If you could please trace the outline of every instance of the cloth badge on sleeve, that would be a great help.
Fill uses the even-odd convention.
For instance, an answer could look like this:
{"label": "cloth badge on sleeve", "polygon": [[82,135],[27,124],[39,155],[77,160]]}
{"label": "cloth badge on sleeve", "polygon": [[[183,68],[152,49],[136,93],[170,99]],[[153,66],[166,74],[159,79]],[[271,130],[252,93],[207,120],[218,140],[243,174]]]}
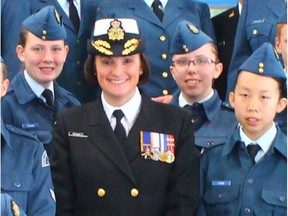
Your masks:
{"label": "cloth badge on sleeve", "polygon": [[163,162],[170,163],[174,162],[175,158],[174,152],[175,146],[174,136],[169,134],[165,134],[153,132],[150,132],[140,131],[140,139],[141,155],[146,159],[150,159]]}
{"label": "cloth badge on sleeve", "polygon": [[42,155],[42,167],[45,167],[50,166],[49,158],[46,151],[44,151]]}

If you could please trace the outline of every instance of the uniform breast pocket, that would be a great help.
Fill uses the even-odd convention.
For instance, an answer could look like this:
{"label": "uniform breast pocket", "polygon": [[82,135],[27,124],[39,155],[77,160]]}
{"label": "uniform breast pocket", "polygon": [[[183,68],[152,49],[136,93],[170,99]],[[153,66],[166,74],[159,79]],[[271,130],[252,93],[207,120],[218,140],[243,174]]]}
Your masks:
{"label": "uniform breast pocket", "polygon": [[203,197],[206,203],[206,214],[208,215],[227,216],[236,215],[235,209],[236,203],[237,198],[239,193],[239,186],[215,186],[206,191],[206,192]]}
{"label": "uniform breast pocket", "polygon": [[[259,24],[251,24],[251,25],[247,27],[247,38],[253,51],[254,51],[262,45],[263,43],[268,42],[271,40],[272,35],[272,28],[273,28],[272,24],[266,23],[263,23]],[[274,41],[274,38],[273,39]]]}
{"label": "uniform breast pocket", "polygon": [[31,131],[28,131],[31,133],[36,137],[44,144],[49,144],[52,140],[52,135],[50,131],[46,130],[35,130]]}
{"label": "uniform breast pocket", "polygon": [[13,198],[20,206],[25,212],[26,210],[28,195],[31,190],[33,184],[33,180],[32,171],[11,171],[13,172],[6,173],[2,173],[1,178],[1,189],[6,193],[13,197]]}
{"label": "uniform breast pocket", "polygon": [[259,215],[266,216],[285,216],[288,214],[286,213],[287,207],[287,195],[285,190],[280,190],[274,189],[268,188],[270,189],[264,188],[263,189],[261,195],[262,201],[263,199],[263,204],[261,208],[258,209],[262,212],[260,212]]}

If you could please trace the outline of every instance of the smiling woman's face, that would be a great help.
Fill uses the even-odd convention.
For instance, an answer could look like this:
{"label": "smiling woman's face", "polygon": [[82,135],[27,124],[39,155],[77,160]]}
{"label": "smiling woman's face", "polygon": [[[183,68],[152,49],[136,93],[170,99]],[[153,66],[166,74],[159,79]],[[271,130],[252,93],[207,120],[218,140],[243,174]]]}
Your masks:
{"label": "smiling woman's face", "polygon": [[98,82],[103,92],[104,97],[110,105],[115,106],[120,106],[124,104],[132,98],[136,90],[139,80],[139,76],[143,73],[140,58],[140,54],[136,54],[129,56],[115,56],[111,57],[107,56],[100,56],[96,55],[95,60],[97,75]]}

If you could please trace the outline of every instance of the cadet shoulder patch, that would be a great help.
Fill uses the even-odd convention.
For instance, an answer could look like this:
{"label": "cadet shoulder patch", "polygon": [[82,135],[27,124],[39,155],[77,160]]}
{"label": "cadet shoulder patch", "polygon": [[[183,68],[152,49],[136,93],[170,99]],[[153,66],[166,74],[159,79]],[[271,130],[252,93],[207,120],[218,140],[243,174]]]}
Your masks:
{"label": "cadet shoulder patch", "polygon": [[42,155],[42,167],[45,167],[50,166],[49,158],[47,154],[46,150],[45,150]]}

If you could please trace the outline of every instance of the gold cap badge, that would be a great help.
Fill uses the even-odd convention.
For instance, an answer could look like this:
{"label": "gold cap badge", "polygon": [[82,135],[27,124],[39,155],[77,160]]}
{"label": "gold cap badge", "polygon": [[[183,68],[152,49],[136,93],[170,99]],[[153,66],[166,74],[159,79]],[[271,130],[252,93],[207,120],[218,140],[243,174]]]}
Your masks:
{"label": "gold cap badge", "polygon": [[114,20],[110,23],[110,26],[108,30],[107,30],[109,38],[109,40],[113,40],[111,41],[118,40],[123,40],[124,38],[124,34],[125,32],[122,26],[122,25],[121,21],[120,21],[116,19]]}

